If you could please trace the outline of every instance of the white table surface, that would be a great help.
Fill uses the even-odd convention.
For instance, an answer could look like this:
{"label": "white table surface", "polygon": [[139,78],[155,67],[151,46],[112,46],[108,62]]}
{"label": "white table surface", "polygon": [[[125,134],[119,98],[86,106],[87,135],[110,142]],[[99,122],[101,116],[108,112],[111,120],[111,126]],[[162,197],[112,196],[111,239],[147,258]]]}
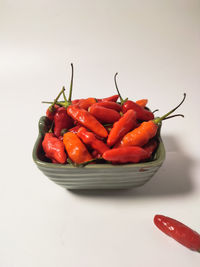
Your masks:
{"label": "white table surface", "polygon": [[[200,1],[191,0],[155,1],[68,1],[26,0],[11,1],[0,1],[0,71],[1,109],[0,156],[1,167],[0,190],[0,267],[65,267],[123,267],[169,266],[194,267],[200,266],[200,255],[185,248],[159,231],[153,224],[154,214],[163,214],[179,220],[200,232],[200,124],[199,116],[200,86]],[[115,71],[119,72],[118,81],[122,94],[134,100],[148,97],[150,109],[159,109],[158,116],[163,114],[180,102],[185,91],[188,97],[178,112],[183,113],[185,118],[177,118],[163,122],[162,133],[167,153],[165,162],[153,179],[144,186],[136,189],[121,191],[94,191],[77,193],[65,190],[52,182],[38,170],[32,160],[32,149],[37,136],[37,125],[39,117],[45,114],[46,105],[41,104],[41,100],[52,100],[64,84],[69,89],[71,61],[75,67],[75,76],[73,97],[103,97],[115,94],[113,78]]]}

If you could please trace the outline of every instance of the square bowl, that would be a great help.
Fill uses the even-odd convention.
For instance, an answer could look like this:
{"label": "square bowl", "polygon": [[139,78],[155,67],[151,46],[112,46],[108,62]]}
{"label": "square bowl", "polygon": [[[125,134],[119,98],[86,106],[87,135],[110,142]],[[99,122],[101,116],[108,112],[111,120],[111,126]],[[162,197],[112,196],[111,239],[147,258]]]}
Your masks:
{"label": "square bowl", "polygon": [[81,168],[75,167],[69,164],[55,164],[47,161],[45,157],[44,152],[42,148],[42,143],[44,135],[49,130],[50,126],[49,122],[47,117],[44,116],[39,119],[39,133],[36,141],[34,146],[32,154],[33,160],[39,169],[51,180],[57,184],[67,189],[123,189],[136,187],[141,186],[148,182],[151,178],[158,170],[161,166],[165,158],[165,150],[163,142],[160,136],[160,131],[158,132],[158,136],[159,144],[155,153],[151,161],[141,163],[133,164],[114,165],[110,164],[90,164],[85,166]]}

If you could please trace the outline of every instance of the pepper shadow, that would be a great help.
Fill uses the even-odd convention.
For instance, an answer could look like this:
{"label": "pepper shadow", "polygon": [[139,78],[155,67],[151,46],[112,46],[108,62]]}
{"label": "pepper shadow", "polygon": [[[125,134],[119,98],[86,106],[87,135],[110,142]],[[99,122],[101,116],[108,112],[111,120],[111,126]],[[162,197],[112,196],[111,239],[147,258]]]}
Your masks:
{"label": "pepper shadow", "polygon": [[121,197],[125,198],[142,197],[163,197],[173,195],[177,195],[190,194],[193,190],[193,186],[191,177],[191,173],[190,173],[194,163],[192,159],[182,151],[178,141],[174,136],[162,136],[166,152],[166,159],[161,167],[151,180],[144,185],[143,186],[129,189],[117,190],[68,190],[71,192],[80,196],[91,197]]}

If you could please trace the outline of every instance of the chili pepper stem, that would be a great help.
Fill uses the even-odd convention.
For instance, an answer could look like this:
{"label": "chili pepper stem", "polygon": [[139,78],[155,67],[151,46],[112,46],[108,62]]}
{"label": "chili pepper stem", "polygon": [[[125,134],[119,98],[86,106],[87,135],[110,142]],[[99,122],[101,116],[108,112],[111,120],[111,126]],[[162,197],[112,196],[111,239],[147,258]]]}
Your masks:
{"label": "chili pepper stem", "polygon": [[69,94],[68,101],[71,105],[72,94],[73,82],[74,72],[74,68],[72,62],[71,65],[71,76],[70,89]]}
{"label": "chili pepper stem", "polygon": [[177,107],[180,107],[184,101],[186,97],[186,93],[184,93],[184,95],[183,99],[177,106],[167,113],[161,117],[159,118],[154,119],[153,121],[155,124],[159,124],[160,122],[166,118],[176,110],[179,108]]}
{"label": "chili pepper stem", "polygon": [[122,106],[128,99],[129,98],[123,99],[119,91],[116,79],[116,77],[118,74],[117,72],[114,76],[114,78],[115,86],[119,96],[121,104]]}
{"label": "chili pepper stem", "polygon": [[184,117],[184,115],[182,114],[174,114],[176,115],[169,116],[163,119],[164,120],[170,119],[174,117]]}
{"label": "chili pepper stem", "polygon": [[[58,100],[62,93],[64,93],[65,89],[63,85],[62,89],[58,95],[54,100],[50,107],[49,108],[50,111],[53,111],[54,107],[54,106]],[[42,103],[43,103],[43,102],[42,101]]]}

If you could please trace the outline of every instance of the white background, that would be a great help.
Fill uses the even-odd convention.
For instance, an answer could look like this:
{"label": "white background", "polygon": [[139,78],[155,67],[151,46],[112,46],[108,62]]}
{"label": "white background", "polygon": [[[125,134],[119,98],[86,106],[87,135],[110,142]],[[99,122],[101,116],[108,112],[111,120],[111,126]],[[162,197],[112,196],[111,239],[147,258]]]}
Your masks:
{"label": "white background", "polygon": [[[42,0],[28,1],[0,0],[0,105],[1,117],[0,160],[1,164],[0,193],[0,267],[7,267],[65,267],[111,267],[182,266],[200,266],[200,255],[185,248],[159,231],[153,224],[153,216],[160,213],[177,219],[200,232],[200,141],[199,133],[200,129],[199,110],[200,92],[200,1],[190,0],[110,1],[64,1]],[[113,78],[115,72],[119,72],[118,81],[122,94],[134,100],[148,97],[150,109],[159,109],[158,116],[163,114],[180,102],[185,91],[188,98],[179,110],[186,118],[177,118],[163,122],[162,134],[167,152],[166,160],[161,168],[151,181],[142,187],[126,191],[76,192],[67,191],[50,181],[36,168],[31,155],[33,146],[37,136],[37,124],[40,117],[45,114],[46,106],[40,101],[53,99],[64,84],[69,89],[71,61],[75,65],[74,97],[104,97],[115,94]]]}

